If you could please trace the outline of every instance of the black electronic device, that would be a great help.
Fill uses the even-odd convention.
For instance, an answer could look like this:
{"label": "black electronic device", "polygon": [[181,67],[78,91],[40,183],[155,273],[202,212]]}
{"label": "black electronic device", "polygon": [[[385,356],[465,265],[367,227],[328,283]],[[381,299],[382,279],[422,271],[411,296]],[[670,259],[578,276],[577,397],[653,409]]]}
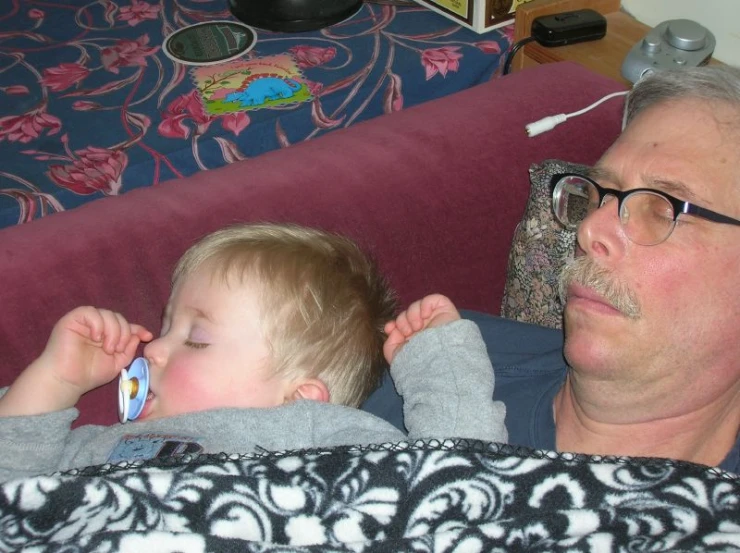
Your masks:
{"label": "black electronic device", "polygon": [[356,13],[363,4],[362,0],[229,0],[229,7],[232,13],[236,18],[253,27],[267,30],[283,32],[298,32],[314,30],[326,27],[347,19]]}
{"label": "black electronic device", "polygon": [[606,33],[606,18],[591,8],[572,11],[537,17],[533,20],[531,28],[531,36],[540,44],[547,47],[555,47],[582,42],[602,39]]}

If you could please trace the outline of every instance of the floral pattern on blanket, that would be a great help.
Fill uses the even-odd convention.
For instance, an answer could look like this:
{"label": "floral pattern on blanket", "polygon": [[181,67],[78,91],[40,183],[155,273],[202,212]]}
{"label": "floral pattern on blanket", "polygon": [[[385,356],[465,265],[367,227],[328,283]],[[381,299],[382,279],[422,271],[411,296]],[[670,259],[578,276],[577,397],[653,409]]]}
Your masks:
{"label": "floral pattern on blanket", "polygon": [[32,547],[34,551],[391,551],[681,551],[736,551],[740,546],[740,477],[699,465],[656,459],[593,457],[532,450],[491,443],[446,440],[267,454],[204,456],[121,466],[90,467],[72,473],[12,481],[0,486],[0,551],[14,551]]}
{"label": "floral pattern on blanket", "polygon": [[210,20],[233,19],[225,1],[173,0],[158,2],[151,0],[70,0],[56,3],[19,0],[0,5],[0,158],[0,228],[78,206],[88,201],[209,169],[312,138],[335,129],[436,98],[487,80],[497,71],[511,42],[511,26],[478,35],[421,6],[366,3],[352,18],[320,31],[286,34],[257,30],[258,43],[243,59],[289,54],[303,73],[310,101],[254,111],[211,115],[205,111],[187,67],[171,61],[160,48],[164,37],[186,25]]}

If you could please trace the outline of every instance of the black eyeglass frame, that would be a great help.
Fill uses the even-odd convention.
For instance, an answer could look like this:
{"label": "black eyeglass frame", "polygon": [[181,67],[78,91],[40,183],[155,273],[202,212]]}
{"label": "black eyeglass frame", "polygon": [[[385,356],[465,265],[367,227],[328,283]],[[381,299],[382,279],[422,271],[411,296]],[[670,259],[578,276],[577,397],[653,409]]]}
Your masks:
{"label": "black eyeglass frame", "polygon": [[[550,180],[553,199],[553,208],[554,210],[555,191],[559,182],[568,177],[575,177],[583,179],[593,185],[599,194],[598,206],[601,207],[606,196],[611,195],[617,199],[618,214],[621,213],[622,204],[630,195],[641,192],[648,192],[665,198],[673,206],[673,219],[674,227],[679,215],[684,214],[690,214],[714,222],[740,226],[740,220],[719,213],[677,198],[663,191],[650,188],[639,188],[622,191],[603,187],[589,177],[576,173],[559,173],[553,175]],[[672,233],[673,226],[665,239]]]}

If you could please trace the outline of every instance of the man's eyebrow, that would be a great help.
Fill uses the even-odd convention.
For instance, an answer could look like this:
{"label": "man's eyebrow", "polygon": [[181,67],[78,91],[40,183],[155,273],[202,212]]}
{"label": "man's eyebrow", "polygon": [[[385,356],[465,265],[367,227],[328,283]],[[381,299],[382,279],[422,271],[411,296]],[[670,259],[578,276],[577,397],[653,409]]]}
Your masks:
{"label": "man's eyebrow", "polygon": [[601,180],[605,180],[611,182],[616,182],[617,180],[615,173],[603,167],[597,165],[588,168],[586,177],[587,176],[597,181]]}
{"label": "man's eyebrow", "polygon": [[680,181],[662,179],[657,177],[648,177],[647,180],[646,185],[651,188],[657,188],[681,199],[695,204],[699,198],[689,187]]}
{"label": "man's eyebrow", "polygon": [[[693,203],[700,199],[687,185],[680,181],[667,179],[653,176],[646,176],[638,188],[652,188],[663,191],[671,195]],[[612,170],[599,166],[594,166],[588,170],[588,176],[598,182],[603,180],[617,184],[621,181]]]}

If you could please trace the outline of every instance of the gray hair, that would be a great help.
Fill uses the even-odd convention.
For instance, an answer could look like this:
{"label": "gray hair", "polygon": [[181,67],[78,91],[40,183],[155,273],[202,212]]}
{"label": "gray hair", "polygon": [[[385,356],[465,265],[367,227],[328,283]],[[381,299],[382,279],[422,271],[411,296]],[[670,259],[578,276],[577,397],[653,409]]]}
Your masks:
{"label": "gray hair", "polygon": [[624,122],[624,128],[641,112],[654,105],[669,101],[683,99],[696,99],[721,102],[731,105],[740,113],[740,68],[726,65],[711,65],[698,67],[661,71],[656,72],[638,81],[628,95],[625,103]]}

